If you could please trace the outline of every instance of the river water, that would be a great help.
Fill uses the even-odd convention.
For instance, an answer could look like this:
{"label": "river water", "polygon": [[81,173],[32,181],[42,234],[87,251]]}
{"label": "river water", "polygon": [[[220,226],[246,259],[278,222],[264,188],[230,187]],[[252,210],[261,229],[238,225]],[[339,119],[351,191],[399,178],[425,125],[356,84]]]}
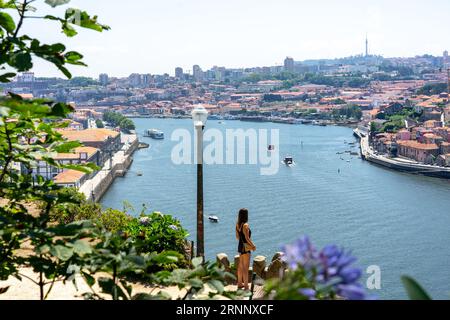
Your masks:
{"label": "river water", "polygon": [[[382,299],[398,299],[407,298],[399,279],[402,274],[413,275],[437,299],[450,298],[450,181],[407,174],[389,170],[373,165],[347,153],[337,154],[350,150],[357,151],[357,144],[352,146],[347,143],[356,141],[349,128],[331,126],[327,127],[232,121],[208,121],[207,128],[226,129],[279,129],[280,144],[276,146],[281,158],[292,155],[297,165],[289,168],[281,164],[276,175],[260,175],[260,165],[204,165],[205,215],[217,215],[221,219],[217,225],[205,220],[205,248],[207,257],[212,260],[218,252],[226,252],[232,260],[237,248],[234,231],[237,212],[242,207],[249,208],[252,236],[257,246],[256,253],[270,257],[285,243],[291,242],[301,235],[308,235],[318,247],[331,243],[351,249],[364,271],[368,266],[376,265],[381,268],[381,289],[370,292]],[[192,121],[187,119],[134,119],[141,141],[151,144],[151,148],[137,151],[134,155],[134,162],[126,176],[116,180],[102,200],[103,206],[122,209],[125,200],[132,204],[138,213],[144,203],[149,209],[175,215],[195,240],[196,220],[196,165],[175,165],[171,159],[172,148],[179,142],[170,140],[173,130],[184,128],[193,133]],[[144,129],[157,128],[165,132],[166,139],[160,141],[142,137]]]}

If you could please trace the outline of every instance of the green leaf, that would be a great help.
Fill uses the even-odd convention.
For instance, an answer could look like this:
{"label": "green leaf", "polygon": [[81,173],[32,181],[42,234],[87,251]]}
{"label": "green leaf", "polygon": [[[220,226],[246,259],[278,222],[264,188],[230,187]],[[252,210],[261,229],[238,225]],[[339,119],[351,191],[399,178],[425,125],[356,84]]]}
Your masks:
{"label": "green leaf", "polygon": [[208,284],[213,287],[213,288],[217,290],[218,293],[222,293],[224,290],[224,286],[221,281],[217,280],[212,280],[208,281]]}
{"label": "green leaf", "polygon": [[193,287],[197,289],[199,289],[203,287],[203,281],[197,278],[192,278],[194,279],[189,279],[189,284]]}
{"label": "green leaf", "polygon": [[432,299],[427,292],[423,289],[419,283],[418,283],[412,278],[408,276],[402,276],[401,278],[403,285],[407,291],[408,295],[411,300],[432,300]]}
{"label": "green leaf", "polygon": [[62,118],[69,116],[68,115],[68,114],[74,111],[73,107],[67,104],[61,103],[56,103],[52,108],[51,112],[49,116],[63,117]]}
{"label": "green leaf", "polygon": [[81,61],[80,61],[83,57],[84,56],[79,53],[74,51],[69,51],[71,52],[67,52],[65,55],[66,62],[70,64],[86,66],[86,64]]}
{"label": "green leaf", "polygon": [[16,68],[17,68],[18,71],[25,71],[29,70],[33,67],[32,60],[30,53],[26,52],[17,52],[12,56],[10,64],[11,65]]}
{"label": "green leaf", "polygon": [[63,261],[68,261],[73,255],[74,249],[61,245],[55,245],[51,247],[50,252],[52,255]]}
{"label": "green leaf", "polygon": [[55,151],[59,153],[70,153],[74,149],[81,146],[82,145],[80,142],[76,141],[68,141],[54,148],[54,152]]}
{"label": "green leaf", "polygon": [[103,292],[109,294],[114,298],[112,299],[118,299],[121,297],[125,300],[129,300],[125,294],[121,288],[121,287],[115,284],[112,279],[101,277],[103,278],[99,278],[98,282],[100,287],[101,287]]}
{"label": "green leaf", "polygon": [[49,5],[54,8],[58,6],[66,4],[70,2],[70,0],[45,0],[45,3]]}
{"label": "green leaf", "polygon": [[65,20],[69,23],[80,26],[80,27],[94,30],[100,32],[104,30],[108,30],[111,28],[108,26],[97,23],[97,19],[99,17],[95,16],[91,17],[86,11],[82,11],[74,8],[70,8],[66,10],[65,16]]}
{"label": "green leaf", "polygon": [[0,116],[5,116],[5,117],[9,115],[10,110],[9,108],[0,106]]}
{"label": "green leaf", "polygon": [[63,23],[62,25],[62,29],[64,34],[69,37],[73,37],[77,35],[78,33],[71,25],[67,23]]}
{"label": "green leaf", "polygon": [[92,287],[95,283],[95,278],[89,274],[85,272],[82,271],[81,274],[83,277],[85,281],[88,285],[88,286]]}
{"label": "green leaf", "polygon": [[68,165],[70,164],[64,165],[66,164],[61,165],[62,168],[79,171],[87,174],[91,173],[95,170],[97,170],[100,168],[93,163],[85,163],[87,164],[75,165]]}
{"label": "green leaf", "polygon": [[192,264],[194,267],[195,268],[200,267],[203,262],[203,258],[201,257],[197,257],[193,259],[192,260]]}
{"label": "green leaf", "polygon": [[3,294],[7,292],[9,288],[9,286],[7,287],[0,288],[0,294]]}
{"label": "green leaf", "polygon": [[59,70],[69,79],[73,78],[72,77],[72,76],[68,69],[63,66],[58,64],[59,65],[56,65]]}
{"label": "green leaf", "polygon": [[8,33],[13,33],[15,30],[16,26],[14,21],[12,17],[8,14],[4,12],[0,12],[0,26],[5,29]]}
{"label": "green leaf", "polygon": [[0,75],[0,82],[5,83],[11,82],[11,78],[15,77],[16,75],[16,73],[6,73],[2,75]]}
{"label": "green leaf", "polygon": [[83,240],[77,240],[73,245],[73,249],[75,253],[81,256],[92,253],[92,248],[87,241]]}

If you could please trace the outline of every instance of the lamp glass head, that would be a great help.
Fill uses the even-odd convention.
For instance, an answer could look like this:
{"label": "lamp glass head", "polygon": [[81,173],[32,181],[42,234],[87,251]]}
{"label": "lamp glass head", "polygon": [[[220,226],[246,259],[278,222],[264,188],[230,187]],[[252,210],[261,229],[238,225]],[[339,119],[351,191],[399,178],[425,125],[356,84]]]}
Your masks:
{"label": "lamp glass head", "polygon": [[205,126],[208,116],[208,111],[201,105],[197,106],[196,106],[191,113],[194,124],[194,126]]}

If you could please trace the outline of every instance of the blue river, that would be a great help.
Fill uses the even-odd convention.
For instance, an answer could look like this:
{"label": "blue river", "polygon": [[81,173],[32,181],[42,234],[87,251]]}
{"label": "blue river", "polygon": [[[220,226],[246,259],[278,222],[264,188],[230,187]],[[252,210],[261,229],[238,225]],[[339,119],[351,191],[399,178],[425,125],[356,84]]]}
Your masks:
{"label": "blue river", "polygon": [[[364,271],[364,284],[367,278],[366,268],[374,264],[381,268],[381,289],[369,292],[382,299],[407,299],[399,277],[404,274],[413,276],[437,299],[448,299],[450,295],[450,181],[397,172],[373,165],[345,151],[358,151],[358,146],[350,128],[330,126],[326,127],[232,121],[208,121],[206,129],[215,128],[225,133],[225,129],[279,129],[280,141],[275,147],[281,158],[290,154],[297,164],[291,168],[281,164],[276,175],[260,175],[261,165],[242,164],[204,165],[205,215],[217,215],[221,221],[216,224],[205,221],[205,248],[207,257],[214,260],[217,253],[224,252],[231,258],[236,254],[237,246],[234,229],[238,210],[243,207],[249,208],[252,237],[257,246],[256,254],[271,257],[285,243],[291,242],[301,235],[309,235],[316,247],[332,243],[350,249],[358,259],[358,264]],[[192,121],[188,119],[134,119],[140,140],[151,144],[150,148],[137,151],[134,155],[134,161],[126,177],[117,179],[102,199],[102,206],[123,209],[125,200],[133,205],[137,215],[144,203],[150,210],[171,214],[178,218],[195,240],[196,228],[196,165],[175,165],[170,155],[178,141],[170,141],[175,129],[186,129],[194,133]],[[165,132],[165,140],[154,140],[143,137],[144,129],[156,128]],[[248,146],[250,153],[256,146]]]}

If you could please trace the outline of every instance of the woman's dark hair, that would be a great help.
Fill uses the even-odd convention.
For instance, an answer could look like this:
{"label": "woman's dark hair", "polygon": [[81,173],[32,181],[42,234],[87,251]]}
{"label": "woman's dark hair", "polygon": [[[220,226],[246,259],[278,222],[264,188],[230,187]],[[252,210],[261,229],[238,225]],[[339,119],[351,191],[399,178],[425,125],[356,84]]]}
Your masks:
{"label": "woman's dark hair", "polygon": [[238,219],[237,224],[239,228],[244,224],[248,222],[248,209],[243,208],[239,210]]}

